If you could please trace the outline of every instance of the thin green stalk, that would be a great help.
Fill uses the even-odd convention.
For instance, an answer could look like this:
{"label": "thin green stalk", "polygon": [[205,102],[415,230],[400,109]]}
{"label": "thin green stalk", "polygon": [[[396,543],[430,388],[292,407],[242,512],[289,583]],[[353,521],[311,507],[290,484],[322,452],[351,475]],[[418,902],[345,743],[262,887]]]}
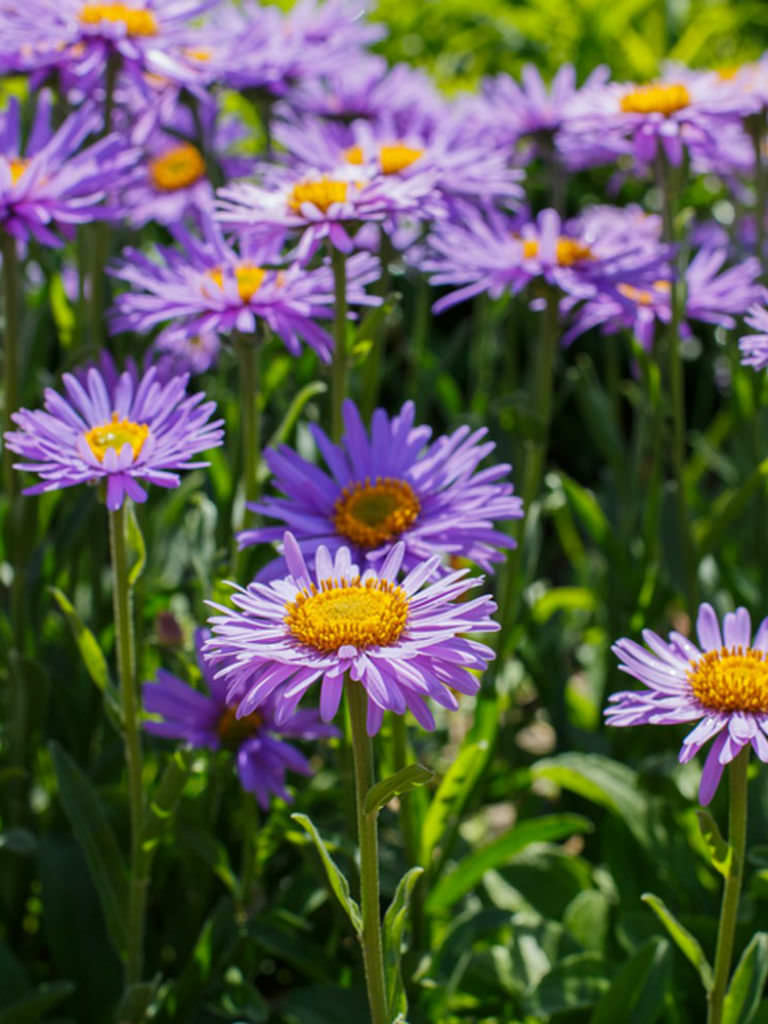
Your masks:
{"label": "thin green stalk", "polygon": [[[529,513],[533,502],[538,496],[545,468],[553,403],[554,372],[559,338],[559,320],[558,293],[554,288],[547,287],[546,306],[540,316],[540,334],[534,360],[531,407],[535,412],[535,426],[525,444],[525,456],[521,494],[525,516]],[[510,626],[517,612],[525,581],[521,575],[521,559],[522,543],[509,553],[500,583],[499,604],[499,614],[501,625],[498,644],[503,645]]]}
{"label": "thin green stalk", "polygon": [[[377,403],[380,389],[383,360],[389,325],[386,313],[377,324],[365,367],[361,405],[363,417],[369,421]],[[394,251],[388,236],[382,232],[380,250],[381,276],[375,287],[375,291],[386,304],[391,290],[391,280],[390,265],[394,257]]]}
{"label": "thin green stalk", "polygon": [[[9,429],[13,426],[9,416],[19,407],[19,376],[20,372],[19,343],[18,258],[15,239],[3,231],[0,235],[0,244],[2,251],[3,273],[4,323],[5,428]],[[3,452],[4,479],[5,487],[10,507],[16,493],[15,471],[11,468],[16,457],[6,445]]]}
{"label": "thin green stalk", "polygon": [[424,416],[424,390],[421,385],[422,376],[427,362],[429,334],[431,326],[431,307],[432,293],[428,280],[421,274],[414,285],[413,300],[413,312],[410,325],[410,341],[408,353],[408,372],[406,394],[415,402],[419,418]]}
{"label": "thin green stalk", "polygon": [[764,150],[766,135],[766,112],[762,110],[746,119],[746,126],[752,140],[755,165],[755,213],[757,244],[757,253],[762,270],[762,275],[764,283],[768,277],[768,267],[766,267],[766,216],[768,212],[768,194]]}
{"label": "thin green stalk", "polygon": [[120,692],[123,715],[123,737],[128,779],[131,837],[130,877],[125,964],[125,988],[141,980],[143,961],[144,922],[148,880],[145,876],[141,840],[144,810],[142,780],[142,756],[139,717],[139,704],[136,688],[136,674],[131,589],[128,577],[128,565],[125,532],[125,506],[108,512],[113,582],[113,597],[115,634]]}
{"label": "thin green stalk", "polygon": [[335,247],[331,247],[331,258],[333,271],[335,299],[334,328],[334,337],[335,341],[331,371],[331,438],[337,444],[341,438],[343,430],[342,408],[346,395],[348,379],[347,324],[346,256]]}
{"label": "thin green stalk", "polygon": [[243,459],[243,487],[246,502],[255,501],[259,491],[258,474],[261,452],[261,420],[259,404],[259,360],[261,345],[258,339],[252,336],[238,335],[235,344],[240,372],[242,455]]}
{"label": "thin green stalk", "polygon": [[366,731],[366,694],[362,685],[347,678],[345,685],[349,707],[354,764],[356,815],[360,856],[362,930],[361,938],[366,980],[372,1024],[391,1024],[387,1006],[380,910],[377,823],[377,813],[367,814],[364,809],[365,796],[373,781],[373,772],[371,743]]}
{"label": "thin green stalk", "polygon": [[728,839],[731,849],[731,857],[724,886],[715,957],[713,985],[708,998],[707,1024],[721,1024],[733,952],[734,940],[743,875],[747,821],[747,780],[750,745],[746,744],[729,766],[729,832]]}
{"label": "thin green stalk", "polygon": [[[109,257],[110,237],[110,224],[106,221],[100,221],[92,224],[92,250],[89,311],[90,315],[91,341],[93,345],[101,345],[105,335],[104,326],[106,299],[106,281],[105,268]],[[108,59],[106,68],[104,118],[101,137],[108,135],[111,129],[114,101],[115,87],[121,59],[113,54]]]}

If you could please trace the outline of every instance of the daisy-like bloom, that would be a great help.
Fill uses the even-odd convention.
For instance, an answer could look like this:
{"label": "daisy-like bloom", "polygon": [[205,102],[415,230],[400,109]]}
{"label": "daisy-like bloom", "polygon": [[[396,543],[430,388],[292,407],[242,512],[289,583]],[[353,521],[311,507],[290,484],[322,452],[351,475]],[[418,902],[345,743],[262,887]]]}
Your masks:
{"label": "daisy-like bloom", "polygon": [[[739,347],[742,354],[741,362],[759,371],[768,367],[768,310],[765,306],[756,304],[749,309],[748,314],[745,318],[746,322],[756,333],[745,335],[739,340]],[[767,301],[764,297],[763,302]]]}
{"label": "daisy-like bloom", "polygon": [[[132,248],[124,251],[123,260],[110,271],[132,287],[116,298],[110,327],[114,332],[129,330],[142,334],[164,324],[155,344],[162,350],[179,351],[195,339],[214,333],[228,337],[234,330],[252,335],[262,322],[281,338],[291,354],[299,355],[302,340],[311,346],[326,362],[330,360],[334,340],[316,321],[332,318],[335,298],[332,269],[325,265],[310,269],[294,262],[285,266],[274,239],[261,241],[245,235],[236,247],[224,238],[216,222],[202,216],[203,237],[195,236],[180,224],[169,229],[179,248],[158,247],[153,259]],[[347,298],[350,305],[377,305],[382,299],[365,293],[364,286],[379,277],[379,263],[371,254],[357,253],[348,260]]]}
{"label": "daisy-like bloom", "polygon": [[521,498],[514,495],[511,483],[501,482],[511,468],[505,463],[478,470],[478,466],[495,448],[494,442],[482,442],[487,430],[463,427],[430,443],[431,428],[414,425],[414,403],[406,402],[398,415],[390,419],[382,409],[375,410],[369,435],[352,400],[346,400],[343,410],[345,434],[336,446],[318,426],[309,426],[316,444],[328,467],[327,474],[285,446],[263,453],[283,497],[265,499],[249,508],[285,525],[244,531],[237,536],[240,547],[279,539],[285,527],[293,531],[302,550],[310,557],[320,542],[333,552],[347,546],[362,564],[379,564],[397,541],[403,543],[403,565],[407,571],[435,554],[464,556],[490,572],[494,563],[504,559],[500,549],[515,547],[514,539],[493,527],[494,521],[523,517]]}
{"label": "daisy-like bloom", "polygon": [[678,632],[670,633],[668,643],[649,629],[642,634],[648,650],[628,638],[621,639],[611,648],[621,661],[620,669],[643,683],[647,689],[614,693],[605,714],[609,725],[698,723],[684,740],[679,757],[682,764],[691,760],[709,740],[715,738],[704,765],[698,798],[704,806],[710,802],[718,786],[724,767],[749,743],[762,761],[768,761],[768,618],[763,620],[752,640],[750,615],[744,607],[725,615],[721,628],[713,608],[707,603],[700,605],[697,620],[698,646]]}
{"label": "daisy-like bloom", "polygon": [[436,301],[433,308],[438,312],[483,292],[496,299],[507,291],[518,292],[534,279],[541,279],[576,300],[586,299],[602,292],[612,292],[621,284],[643,286],[664,275],[668,253],[659,243],[650,244],[648,232],[642,231],[631,237],[620,211],[614,209],[612,218],[601,217],[599,225],[586,219],[564,222],[554,210],[548,209],[541,212],[534,222],[524,223],[496,211],[476,212],[466,209],[461,223],[443,221],[429,236],[428,243],[433,255],[421,262],[422,269],[433,274],[432,284],[461,286]]}
{"label": "daisy-like bloom", "polygon": [[379,731],[384,711],[411,712],[424,729],[434,729],[434,719],[424,700],[427,696],[451,711],[459,706],[454,692],[476,694],[480,684],[473,671],[482,671],[493,656],[491,649],[460,634],[498,630],[498,626],[490,617],[496,606],[490,597],[455,600],[479,583],[462,568],[423,588],[441,560],[439,555],[414,567],[398,585],[397,577],[403,561],[404,544],[396,543],[378,571],[368,568],[362,574],[344,546],[332,557],[324,545],[317,548],[314,574],[310,573],[294,537],[288,532],[283,541],[289,576],[268,584],[253,582],[245,589],[235,586],[234,609],[213,604],[220,613],[211,619],[213,636],[205,648],[227,686],[227,701],[239,701],[237,716],[244,719],[274,693],[277,725],[289,719],[308,688],[321,678],[320,711],[323,721],[330,721],[337,712],[347,672],[350,685],[361,684],[367,693],[367,731],[370,736]]}
{"label": "daisy-like bloom", "polygon": [[125,70],[137,77],[146,71],[193,82],[188,64],[176,57],[188,35],[190,20],[215,5],[218,0],[130,0],[126,2],[104,3],[87,0],[26,0],[24,4],[4,5],[0,8],[0,64],[9,69],[37,72],[60,72],[67,82],[79,81],[83,89],[91,89],[103,75],[109,58],[115,56]]}
{"label": "daisy-like bloom", "polygon": [[151,368],[140,377],[132,365],[118,376],[92,367],[82,374],[82,381],[72,374],[62,375],[66,398],[50,388],[45,389],[45,411],[21,409],[10,416],[20,430],[5,433],[5,445],[24,460],[13,465],[17,469],[39,474],[43,481],[25,490],[24,494],[36,494],[80,484],[105,481],[107,507],[111,510],[121,507],[126,496],[137,502],[145,502],[147,495],[141,483],[152,483],[169,489],[180,485],[179,470],[205,466],[205,462],[191,461],[194,455],[223,443],[222,420],[209,421],[216,406],[201,393],[186,396],[187,375],[181,375],[159,384],[155,368]]}
{"label": "daisy-like bloom", "polygon": [[227,682],[214,673],[202,653],[202,646],[209,636],[208,630],[200,629],[196,634],[197,662],[210,695],[204,695],[164,669],[158,671],[155,681],[145,683],[142,688],[144,710],[151,714],[161,716],[161,720],[147,720],[142,724],[145,731],[157,736],[185,741],[189,746],[230,750],[234,756],[240,781],[246,791],[254,793],[261,807],[267,809],[272,795],[289,802],[294,800],[285,785],[286,770],[309,776],[312,772],[306,757],[285,739],[309,741],[338,736],[336,728],[321,721],[318,712],[311,710],[298,711],[278,727],[275,720],[277,705],[274,695],[244,717],[236,717],[236,707],[226,699]]}
{"label": "daisy-like bloom", "polygon": [[295,169],[271,168],[263,185],[238,182],[218,189],[215,216],[226,228],[267,235],[301,235],[295,254],[303,262],[309,260],[324,240],[346,254],[354,250],[354,243],[350,233],[367,222],[380,222],[399,214],[412,214],[426,218],[441,215],[442,209],[435,203],[431,180],[427,175],[404,179],[397,175],[378,174],[369,179],[362,166],[345,162],[335,166]]}
{"label": "daisy-like bloom", "polygon": [[139,227],[151,221],[166,225],[174,225],[189,215],[196,217],[212,210],[214,194],[207,172],[205,160],[197,146],[162,133],[155,133],[151,141],[144,149],[143,159],[138,163],[120,195],[121,208],[132,226]]}
{"label": "daisy-like bloom", "polygon": [[[691,330],[688,320],[714,324],[730,329],[736,326],[736,318],[746,313],[756,302],[764,301],[767,293],[760,283],[761,269],[759,261],[752,257],[724,270],[728,254],[726,248],[702,248],[693,258],[685,271],[685,305],[680,329],[681,337],[690,336]],[[602,293],[584,303],[574,316],[572,324],[563,336],[563,343],[568,344],[578,336],[593,327],[599,326],[604,334],[612,334],[629,328],[647,351],[652,351],[657,324],[668,324],[671,316],[671,283],[669,268],[667,272],[648,286],[638,287],[623,282],[612,293]],[[564,313],[569,310],[571,301],[565,300]]]}
{"label": "daisy-like bloom", "polygon": [[32,237],[47,246],[61,246],[60,236],[73,237],[75,225],[111,216],[104,204],[106,192],[129,171],[139,155],[114,133],[83,149],[81,144],[96,127],[92,112],[82,109],[69,116],[54,133],[51,126],[51,96],[45,91],[40,94],[34,119],[26,144],[22,143],[20,108],[17,100],[12,97],[0,119],[0,229],[22,242]]}
{"label": "daisy-like bloom", "polygon": [[563,130],[565,148],[573,154],[578,148],[587,149],[596,144],[602,151],[614,147],[617,155],[624,152],[629,143],[638,163],[646,168],[659,152],[663,152],[671,164],[679,165],[686,149],[694,151],[717,151],[719,133],[724,125],[737,122],[756,108],[755,100],[713,72],[701,72],[675,66],[668,68],[659,80],[647,84],[611,83],[583,90],[569,102],[568,120]]}

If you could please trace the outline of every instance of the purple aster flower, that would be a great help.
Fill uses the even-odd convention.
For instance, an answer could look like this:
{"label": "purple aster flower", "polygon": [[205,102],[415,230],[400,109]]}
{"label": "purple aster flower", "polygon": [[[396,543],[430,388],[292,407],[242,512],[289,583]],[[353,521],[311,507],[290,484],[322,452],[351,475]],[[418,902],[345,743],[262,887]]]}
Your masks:
{"label": "purple aster flower", "polygon": [[323,721],[330,721],[337,712],[346,676],[364,687],[368,696],[367,729],[369,736],[378,732],[386,709],[403,715],[408,709],[425,729],[434,729],[434,719],[423,698],[428,697],[452,711],[459,706],[454,693],[476,694],[481,684],[471,670],[482,670],[494,655],[490,648],[459,634],[497,630],[498,626],[490,617],[496,604],[486,595],[462,602],[455,599],[481,582],[460,569],[423,588],[438,566],[440,555],[415,566],[398,585],[396,581],[406,546],[396,543],[377,572],[369,567],[362,575],[344,546],[332,557],[324,545],[317,548],[314,577],[310,573],[294,537],[288,532],[283,540],[289,576],[266,584],[253,581],[246,589],[235,587],[234,608],[212,605],[222,613],[211,618],[213,636],[205,648],[214,664],[223,663],[216,674],[226,682],[228,701],[239,701],[238,718],[247,716],[275,693],[277,725],[289,719],[308,687],[321,678],[320,711]]}
{"label": "purple aster flower", "polygon": [[724,767],[749,743],[762,761],[768,760],[768,618],[763,620],[752,641],[750,615],[744,607],[724,616],[722,632],[714,609],[707,603],[700,605],[697,620],[698,647],[678,632],[670,633],[668,643],[649,629],[642,634],[649,651],[630,639],[622,638],[611,648],[621,661],[620,669],[643,683],[647,689],[614,693],[604,715],[611,726],[699,722],[684,740],[679,757],[682,764],[691,760],[709,740],[715,738],[704,765],[699,792],[700,804],[709,804],[716,790]]}
{"label": "purple aster flower", "polygon": [[147,495],[140,481],[172,489],[181,483],[176,471],[208,465],[204,462],[190,461],[193,455],[223,443],[222,420],[209,422],[216,403],[204,401],[203,393],[186,396],[187,375],[178,376],[160,385],[155,368],[151,368],[140,377],[132,365],[117,378],[92,366],[81,380],[69,373],[63,375],[66,398],[50,388],[45,389],[45,411],[21,409],[10,416],[20,429],[4,434],[7,447],[25,460],[14,465],[16,469],[37,473],[43,481],[25,490],[24,494],[35,494],[83,483],[106,482],[106,506],[111,510],[121,507],[126,496],[137,502],[145,502]]}
{"label": "purple aster flower", "polygon": [[685,150],[700,151],[717,150],[718,134],[725,124],[736,122],[756,108],[755,101],[713,72],[692,71],[681,67],[669,67],[661,79],[647,84],[611,83],[584,90],[570,102],[568,122],[563,131],[565,149],[572,152],[580,147],[587,150],[594,144],[604,151],[613,147],[617,156],[625,151],[629,143],[639,164],[647,168],[661,149],[671,164],[679,165]]}
{"label": "purple aster flower", "polygon": [[756,370],[761,370],[768,367],[768,309],[763,305],[755,305],[747,311],[746,323],[758,333],[746,335],[739,340],[739,345],[742,355],[741,361],[745,365],[751,366]]}
{"label": "purple aster flower", "polygon": [[51,129],[51,96],[46,90],[39,97],[34,120],[26,144],[22,144],[19,101],[12,97],[5,112],[0,117],[0,229],[24,242],[31,236],[45,245],[58,246],[63,244],[54,230],[69,238],[74,235],[74,225],[108,217],[112,213],[103,205],[107,190],[120,180],[135,162],[138,154],[114,133],[84,149],[80,146],[96,125],[92,111],[81,109],[67,118],[55,132]]}
{"label": "purple aster flower", "polygon": [[245,717],[236,717],[236,708],[226,697],[227,683],[215,674],[202,652],[203,643],[211,636],[206,629],[196,631],[197,662],[210,695],[206,696],[165,670],[159,670],[155,681],[145,683],[142,688],[144,710],[163,719],[145,721],[142,728],[153,735],[186,741],[190,746],[231,750],[235,758],[239,777],[244,790],[254,793],[261,807],[267,811],[271,794],[291,803],[293,799],[285,786],[285,772],[289,770],[305,775],[311,775],[310,765],[302,753],[284,739],[313,740],[338,736],[338,729],[322,722],[316,710],[297,711],[280,726],[276,724],[277,701],[273,695]]}
{"label": "purple aster flower", "polygon": [[[158,247],[155,260],[134,249],[125,249],[123,261],[110,270],[134,289],[117,296],[112,319],[112,330],[142,333],[165,324],[156,341],[159,349],[180,351],[194,339],[213,333],[228,335],[234,330],[252,335],[262,321],[280,337],[292,354],[299,355],[302,339],[329,362],[333,344],[332,338],[315,320],[332,318],[335,298],[332,270],[325,264],[311,270],[295,262],[281,268],[282,260],[274,240],[259,241],[246,235],[237,248],[225,240],[216,222],[202,216],[203,238],[195,236],[180,224],[170,229],[180,248]],[[377,305],[382,299],[365,293],[364,286],[379,277],[379,262],[369,253],[357,253],[348,260],[347,299],[351,305]]]}
{"label": "purple aster flower", "polygon": [[191,78],[188,64],[176,58],[189,33],[189,21],[214,5],[217,0],[148,0],[113,3],[91,2],[87,0],[26,0],[23,4],[3,5],[0,11],[1,62],[6,68],[26,71],[59,72],[67,82],[78,81],[83,89],[91,89],[103,74],[110,56],[115,55],[127,72],[137,78],[146,71],[184,80]]}
{"label": "purple aster flower", "polygon": [[296,255],[305,263],[310,258],[325,239],[342,252],[350,253],[355,246],[349,232],[367,222],[380,222],[395,215],[412,213],[426,218],[440,214],[431,191],[432,181],[426,176],[411,178],[379,174],[369,179],[362,166],[341,162],[333,169],[324,167],[293,170],[271,167],[265,184],[235,183],[217,190],[216,218],[227,227],[282,238],[289,233],[301,233]]}
{"label": "purple aster flower", "polygon": [[433,307],[436,313],[485,291],[495,299],[507,291],[516,293],[538,277],[578,301],[614,290],[623,282],[638,286],[662,276],[669,250],[652,241],[646,229],[632,234],[622,211],[613,210],[608,217],[603,206],[598,219],[586,217],[566,222],[552,209],[543,210],[533,222],[524,223],[494,211],[486,211],[485,215],[467,209],[462,223],[444,221],[433,231],[427,241],[434,255],[422,262],[422,269],[432,273],[431,283],[462,286],[438,300]]}
{"label": "purple aster flower", "polygon": [[[727,250],[723,248],[705,248],[696,253],[685,271],[685,296],[684,319],[680,326],[681,336],[688,336],[691,332],[688,320],[714,324],[730,329],[736,326],[736,317],[743,315],[753,304],[764,299],[766,291],[760,283],[761,268],[758,260],[753,257],[726,269],[722,269],[727,259]],[[576,313],[572,325],[562,338],[565,345],[587,330],[598,325],[606,335],[630,329],[647,351],[652,350],[657,323],[668,324],[671,316],[670,271],[668,267],[666,273],[650,285],[639,287],[624,282],[613,293],[602,293],[586,302]],[[571,304],[567,300],[564,305],[566,312]]]}
{"label": "purple aster flower", "polygon": [[390,419],[382,409],[375,410],[369,435],[352,400],[347,400],[343,408],[345,433],[339,445],[333,445],[320,427],[310,425],[312,436],[329,469],[329,474],[309,463],[285,445],[263,454],[284,497],[269,498],[248,507],[285,525],[244,531],[237,536],[240,547],[281,538],[284,527],[293,531],[302,550],[310,557],[319,543],[325,543],[332,553],[346,545],[362,564],[378,564],[387,556],[394,542],[402,542],[404,570],[409,570],[434,554],[463,556],[491,571],[493,563],[504,559],[498,548],[515,547],[512,537],[494,528],[494,520],[522,518],[522,500],[513,494],[512,484],[500,481],[511,469],[506,463],[478,470],[479,463],[496,447],[493,442],[480,443],[487,430],[463,427],[428,444],[432,429],[426,426],[414,427],[414,403],[406,402],[398,415]]}

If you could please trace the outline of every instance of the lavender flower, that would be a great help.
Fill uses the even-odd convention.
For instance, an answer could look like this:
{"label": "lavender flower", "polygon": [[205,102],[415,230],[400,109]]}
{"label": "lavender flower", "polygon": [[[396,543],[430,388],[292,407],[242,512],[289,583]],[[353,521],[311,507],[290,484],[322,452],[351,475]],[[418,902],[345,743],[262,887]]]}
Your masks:
{"label": "lavender flower", "polygon": [[145,683],[142,688],[144,709],[151,714],[161,716],[161,720],[148,720],[143,723],[144,730],[156,736],[182,740],[192,747],[232,750],[241,784],[246,791],[254,793],[261,807],[267,811],[272,794],[290,803],[294,800],[285,786],[285,773],[289,770],[305,775],[311,775],[310,765],[302,753],[284,739],[313,740],[338,736],[336,727],[322,723],[317,712],[312,710],[297,711],[280,726],[275,723],[277,703],[273,695],[245,717],[236,718],[235,707],[226,700],[227,684],[214,673],[202,653],[203,644],[211,634],[201,628],[196,634],[197,661],[210,696],[204,695],[165,670],[159,670],[155,681]]}
{"label": "lavender flower", "polygon": [[5,434],[6,447],[24,458],[14,468],[39,474],[43,481],[25,490],[24,494],[36,494],[84,483],[106,482],[106,505],[111,511],[120,507],[126,496],[141,503],[148,497],[140,481],[172,489],[181,483],[176,471],[208,464],[190,461],[193,455],[222,443],[221,420],[208,422],[216,404],[204,401],[203,393],[186,396],[187,375],[178,376],[160,385],[154,367],[140,377],[132,366],[113,381],[93,366],[84,375],[83,383],[70,373],[62,376],[67,398],[48,387],[45,391],[45,411],[21,409],[10,416],[20,429]]}
{"label": "lavender flower", "polygon": [[69,116],[54,133],[51,127],[51,97],[46,90],[39,97],[34,120],[26,145],[22,146],[20,108],[17,99],[11,98],[6,110],[0,117],[0,229],[22,242],[31,237],[45,245],[57,247],[62,243],[56,231],[69,238],[74,234],[73,226],[109,216],[111,212],[103,205],[107,190],[124,176],[136,159],[138,153],[113,134],[84,149],[79,148],[95,126],[92,112],[82,109]]}
{"label": "lavender flower", "polygon": [[[123,260],[110,271],[135,289],[117,296],[112,319],[113,331],[131,330],[141,334],[165,323],[156,341],[159,349],[179,351],[194,339],[214,333],[227,336],[234,330],[252,335],[261,321],[279,336],[292,354],[299,355],[302,339],[328,362],[334,341],[315,321],[333,316],[334,288],[332,271],[324,265],[311,270],[296,263],[280,268],[281,258],[274,240],[258,241],[247,236],[241,239],[238,249],[225,240],[215,221],[201,216],[202,239],[178,225],[170,229],[180,248],[158,247],[155,260],[132,248],[124,251]],[[377,305],[381,298],[365,294],[364,285],[378,278],[378,262],[370,254],[358,253],[348,261],[348,303],[355,305]]]}
{"label": "lavender flower", "polygon": [[763,306],[755,305],[750,308],[746,317],[746,323],[758,333],[745,335],[738,341],[742,356],[741,362],[745,365],[751,366],[756,370],[765,369],[768,365],[768,310]]}
{"label": "lavender flower", "polygon": [[490,616],[496,608],[489,596],[458,602],[456,598],[481,582],[460,569],[421,589],[438,567],[439,554],[412,569],[398,586],[396,579],[403,560],[404,544],[396,543],[378,571],[369,568],[361,575],[346,546],[338,549],[333,559],[324,545],[316,550],[314,577],[310,573],[294,537],[288,532],[283,540],[289,576],[266,585],[255,581],[246,589],[236,587],[233,602],[237,610],[213,604],[220,613],[211,619],[213,637],[205,647],[213,662],[223,665],[216,674],[227,683],[227,701],[239,701],[238,718],[246,717],[274,693],[277,725],[289,719],[308,687],[321,678],[320,711],[323,721],[331,721],[338,709],[346,677],[364,687],[368,696],[367,729],[369,736],[378,732],[386,709],[403,715],[408,709],[425,729],[434,729],[434,719],[423,698],[429,697],[450,710],[459,707],[454,692],[475,694],[480,683],[471,670],[481,670],[494,655],[488,647],[459,634],[499,629]]}
{"label": "lavender flower", "polygon": [[331,553],[348,546],[354,558],[369,564],[380,564],[396,542],[403,542],[403,565],[407,571],[436,554],[464,556],[488,570],[504,557],[498,549],[515,547],[513,538],[493,527],[493,520],[522,518],[522,504],[509,483],[499,482],[511,468],[504,463],[478,471],[479,464],[496,446],[491,442],[480,443],[487,430],[463,427],[428,444],[431,432],[427,426],[414,427],[414,403],[406,402],[398,415],[390,420],[381,408],[373,414],[370,437],[353,402],[347,399],[343,408],[345,432],[340,445],[334,445],[317,425],[309,427],[331,475],[310,464],[285,445],[263,454],[284,497],[270,498],[249,506],[251,510],[280,521],[285,527],[266,527],[243,531],[237,536],[240,547],[281,538],[283,528],[294,530],[300,547],[310,558],[319,543],[327,544]]}
{"label": "lavender flower", "polygon": [[698,799],[704,806],[710,802],[718,786],[724,767],[749,743],[762,761],[768,761],[768,618],[763,620],[752,640],[750,615],[744,607],[724,616],[722,632],[714,609],[707,603],[700,605],[697,620],[698,646],[677,632],[670,633],[668,643],[649,629],[642,634],[649,651],[628,638],[620,639],[612,648],[621,661],[620,669],[642,682],[647,689],[614,693],[605,714],[609,725],[698,723],[685,739],[679,757],[682,764],[691,760],[710,739],[715,739],[704,764]]}

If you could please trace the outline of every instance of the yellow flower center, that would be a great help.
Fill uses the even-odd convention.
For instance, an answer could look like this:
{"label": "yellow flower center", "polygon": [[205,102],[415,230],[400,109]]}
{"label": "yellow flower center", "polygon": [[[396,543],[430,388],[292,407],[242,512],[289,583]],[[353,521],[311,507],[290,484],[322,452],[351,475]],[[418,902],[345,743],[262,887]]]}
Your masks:
{"label": "yellow flower center", "polygon": [[668,116],[688,106],[691,101],[690,93],[684,84],[668,83],[653,83],[636,88],[625,95],[621,98],[620,105],[621,111],[627,113],[647,114],[658,113]]}
{"label": "yellow flower center", "polygon": [[29,161],[22,158],[13,158],[9,160],[9,166],[12,184],[16,184],[24,173],[28,165]]}
{"label": "yellow flower center", "polygon": [[345,150],[344,155],[345,162],[355,165],[362,165],[364,162],[364,156],[362,147],[359,145],[353,145]]}
{"label": "yellow flower center", "polygon": [[[248,302],[259,289],[266,275],[266,270],[258,266],[250,264],[241,264],[234,268],[235,277],[237,284],[239,296],[243,302]],[[207,271],[207,276],[216,282],[219,286],[223,288],[223,270],[218,267]]]}
{"label": "yellow flower center", "polygon": [[333,203],[342,203],[346,201],[348,186],[347,182],[330,179],[325,177],[317,181],[307,181],[295,184],[288,200],[289,207],[296,212],[300,212],[301,205],[306,202],[313,204],[325,214]]}
{"label": "yellow flower center", "polygon": [[107,449],[112,448],[119,453],[127,442],[132,448],[134,462],[138,457],[149,434],[149,426],[125,419],[118,419],[118,412],[113,412],[111,421],[105,424],[91,428],[84,435],[86,441],[99,462],[103,461]]}
{"label": "yellow flower center", "polygon": [[380,163],[382,172],[387,175],[397,173],[407,168],[423,156],[424,150],[408,146],[402,143],[395,143],[381,146],[379,153]]}
{"label": "yellow flower center", "polygon": [[244,741],[258,732],[263,723],[263,718],[258,710],[248,715],[238,719],[235,707],[226,707],[217,724],[216,729],[218,735],[223,746],[233,749],[238,748]]}
{"label": "yellow flower center", "polygon": [[129,36],[153,36],[157,34],[158,27],[156,18],[152,11],[141,8],[133,8],[121,3],[104,4],[96,3],[86,3],[79,11],[78,18],[82,24],[91,25],[96,25],[103,21],[123,24]]}
{"label": "yellow flower center", "polygon": [[[575,263],[592,259],[592,253],[589,247],[575,239],[560,235],[556,243],[556,262],[561,266],[571,266]],[[523,244],[523,259],[533,259],[537,257],[539,250],[539,242],[535,239],[524,239]]]}
{"label": "yellow flower center", "polygon": [[169,192],[188,187],[200,179],[205,175],[205,163],[199,150],[193,144],[182,144],[153,159],[149,165],[149,171],[152,182],[157,190]]}
{"label": "yellow flower center", "polygon": [[722,647],[718,650],[708,652],[696,661],[692,661],[687,678],[696,697],[706,707],[721,711],[768,712],[768,655],[762,651],[739,645],[731,648]]}
{"label": "yellow flower center", "polygon": [[184,55],[190,59],[202,62],[210,61],[212,55],[212,51],[206,48],[196,48],[190,47],[183,50]]}
{"label": "yellow flower center", "polygon": [[[620,293],[630,300],[641,306],[650,306],[656,297],[651,290],[637,288],[631,285],[625,283],[621,283],[616,287]],[[659,293],[668,294],[670,291],[670,282],[663,280],[653,282],[653,291]]]}
{"label": "yellow flower center", "polygon": [[285,624],[300,642],[325,653],[334,652],[346,644],[361,650],[373,646],[390,646],[398,640],[406,625],[409,605],[405,592],[397,585],[385,580],[370,579],[363,584],[359,578],[349,582],[329,579],[321,582],[318,590],[313,584],[311,591],[303,590],[294,601],[286,604]]}
{"label": "yellow flower center", "polygon": [[378,477],[372,485],[370,479],[347,486],[334,506],[333,518],[336,531],[360,547],[373,548],[396,538],[416,520],[420,512],[420,504],[410,485],[404,480]]}

